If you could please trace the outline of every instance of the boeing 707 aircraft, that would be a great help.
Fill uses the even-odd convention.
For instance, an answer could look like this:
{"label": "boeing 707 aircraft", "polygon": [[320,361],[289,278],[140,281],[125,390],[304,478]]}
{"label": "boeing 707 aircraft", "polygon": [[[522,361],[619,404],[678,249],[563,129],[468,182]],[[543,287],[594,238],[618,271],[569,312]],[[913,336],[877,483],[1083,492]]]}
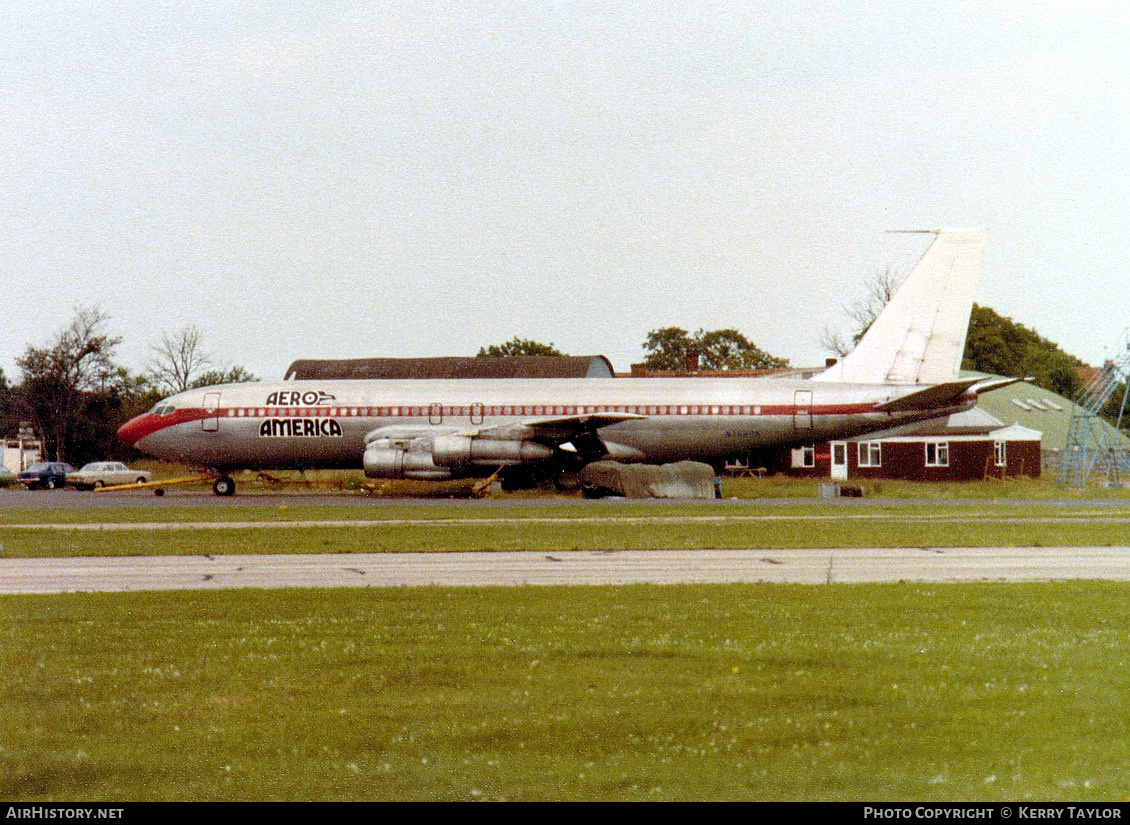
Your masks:
{"label": "boeing 707 aircraft", "polygon": [[1013,381],[1009,379],[960,378],[958,373],[986,236],[981,229],[930,230],[936,236],[903,284],[851,353],[812,379],[765,377],[752,378],[311,380],[220,385],[187,391],[166,399],[120,428],[121,439],[154,456],[208,469],[218,474],[213,486],[216,495],[231,495],[236,489],[230,474],[236,470],[360,468],[371,478],[440,480],[501,472],[511,486],[535,479],[562,479],[595,459],[658,463],[687,459],[717,463],[754,450],[842,439],[963,411],[975,406],[977,394]]}

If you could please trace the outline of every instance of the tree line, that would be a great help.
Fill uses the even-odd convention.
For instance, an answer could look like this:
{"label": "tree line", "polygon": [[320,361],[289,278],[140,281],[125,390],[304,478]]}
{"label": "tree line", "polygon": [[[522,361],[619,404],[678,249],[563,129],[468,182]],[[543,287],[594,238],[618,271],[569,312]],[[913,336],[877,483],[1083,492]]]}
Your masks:
{"label": "tree line", "polygon": [[[692,353],[697,356],[698,368],[706,370],[741,370],[788,367],[787,359],[775,357],[760,349],[741,333],[731,328],[711,331],[699,330],[693,334],[679,327],[663,327],[649,332],[642,346],[646,354],[644,362],[649,369],[663,371],[682,371],[687,369],[688,359]],[[477,357],[538,356],[560,356],[565,355],[551,343],[547,344],[516,337],[504,343],[480,348]]]}
{"label": "tree line", "polygon": [[30,426],[41,443],[44,459],[81,464],[91,460],[108,459],[130,460],[139,454],[116,438],[117,428],[128,419],[151,408],[160,398],[195,387],[257,379],[242,367],[220,368],[204,350],[201,333],[192,326],[162,336],[161,342],[151,347],[150,360],[142,371],[133,373],[117,361],[116,352],[122,339],[107,332],[109,316],[97,307],[78,307],[68,324],[45,346],[29,345],[15,361],[21,373],[17,382],[12,384],[0,368],[0,433],[10,438],[23,425]]}

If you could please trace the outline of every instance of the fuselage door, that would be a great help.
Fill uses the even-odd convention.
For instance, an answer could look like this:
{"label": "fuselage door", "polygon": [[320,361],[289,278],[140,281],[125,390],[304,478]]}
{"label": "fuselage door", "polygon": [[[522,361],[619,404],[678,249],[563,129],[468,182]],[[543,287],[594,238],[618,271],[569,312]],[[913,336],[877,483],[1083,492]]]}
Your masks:
{"label": "fuselage door", "polygon": [[429,407],[429,423],[432,425],[438,425],[442,423],[443,419],[443,406],[438,403],[432,403]]}
{"label": "fuselage door", "polygon": [[813,425],[812,416],[812,391],[808,390],[796,390],[794,397],[794,427],[799,430],[806,429],[811,429]]}
{"label": "fuselage door", "polygon": [[202,420],[202,429],[206,432],[217,432],[219,423],[219,407],[220,393],[206,393],[204,396],[204,417]]}
{"label": "fuselage door", "polygon": [[476,402],[471,406],[470,413],[470,420],[472,425],[480,425],[483,423],[484,415],[484,404]]}

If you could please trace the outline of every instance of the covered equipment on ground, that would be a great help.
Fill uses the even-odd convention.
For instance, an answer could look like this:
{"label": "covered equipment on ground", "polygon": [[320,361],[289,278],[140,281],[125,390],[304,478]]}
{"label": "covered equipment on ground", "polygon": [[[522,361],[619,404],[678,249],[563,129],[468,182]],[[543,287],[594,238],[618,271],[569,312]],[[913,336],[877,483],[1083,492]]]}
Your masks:
{"label": "covered equipment on ground", "polygon": [[596,497],[608,495],[623,496],[627,498],[696,498],[711,499],[716,497],[715,479],[716,475],[711,465],[699,462],[685,461],[658,466],[646,464],[625,464],[613,461],[596,461],[584,467],[581,476],[583,494],[587,497]]}

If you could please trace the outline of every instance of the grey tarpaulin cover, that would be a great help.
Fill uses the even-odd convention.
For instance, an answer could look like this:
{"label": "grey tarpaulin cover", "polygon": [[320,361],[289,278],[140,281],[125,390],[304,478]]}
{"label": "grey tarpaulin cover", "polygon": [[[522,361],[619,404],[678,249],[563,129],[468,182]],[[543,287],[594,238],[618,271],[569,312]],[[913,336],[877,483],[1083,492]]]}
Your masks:
{"label": "grey tarpaulin cover", "polygon": [[590,495],[621,495],[628,498],[715,498],[715,472],[710,465],[699,462],[685,461],[658,466],[645,464],[625,464],[613,461],[599,461],[588,464],[582,471],[582,489]]}

